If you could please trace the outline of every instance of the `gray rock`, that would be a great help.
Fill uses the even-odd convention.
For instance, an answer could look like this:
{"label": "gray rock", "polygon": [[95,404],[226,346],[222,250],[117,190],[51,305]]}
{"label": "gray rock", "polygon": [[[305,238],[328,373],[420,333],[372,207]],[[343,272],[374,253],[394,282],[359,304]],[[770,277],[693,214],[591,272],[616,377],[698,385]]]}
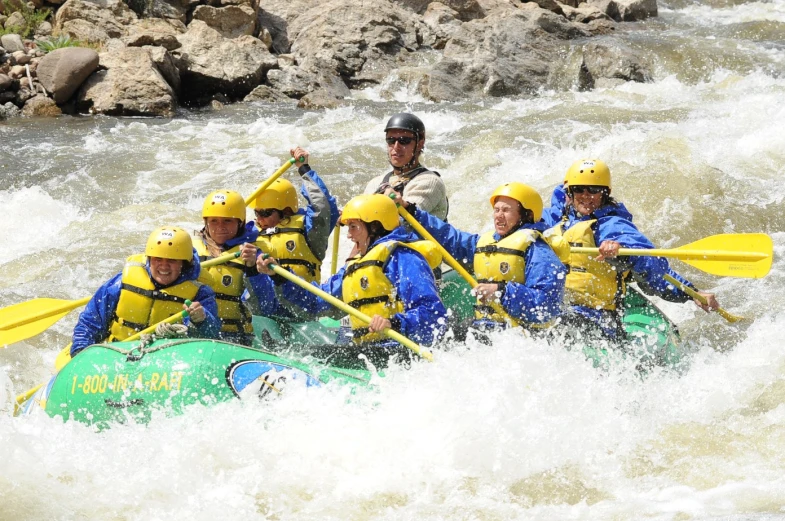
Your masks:
{"label": "gray rock", "polygon": [[10,54],[13,59],[13,63],[20,65],[24,65],[30,63],[31,57],[24,51],[16,51]]}
{"label": "gray rock", "polygon": [[[226,38],[235,38],[242,35],[253,35],[255,30],[256,22],[256,13],[250,6],[244,5],[232,5],[218,8],[206,5],[201,5],[195,8],[193,14],[193,19],[202,21]],[[271,46],[266,45],[267,49]]]}
{"label": "gray rock", "polygon": [[53,28],[51,22],[45,21],[39,24],[35,31],[35,35],[44,37],[45,36],[51,36]]}
{"label": "gray rock", "polygon": [[6,102],[6,103],[0,106],[0,119],[5,119],[17,116],[21,114],[20,110],[17,106],[10,102]]}
{"label": "gray rock", "polygon": [[173,116],[176,106],[176,97],[173,90],[160,73],[147,50],[142,48],[128,47],[115,52],[100,54],[100,66],[107,68],[93,73],[83,85],[77,96],[77,107],[79,111],[87,111],[94,114],[104,114],[122,116]]}
{"label": "gray rock", "polygon": [[144,46],[143,48],[148,51],[153,62],[169,85],[170,85],[175,93],[180,93],[181,83],[179,70],[176,61],[166,48],[159,46]]}
{"label": "gray rock", "polygon": [[274,103],[287,102],[294,103],[298,100],[291,98],[267,85],[261,85],[257,87],[242,100],[245,102],[263,102]]}
{"label": "gray rock", "polygon": [[15,12],[10,14],[5,22],[4,27],[7,29],[18,28],[25,27],[26,23],[24,16],[19,12]]}
{"label": "gray rock", "polygon": [[244,35],[234,39],[226,39],[217,31],[200,20],[194,20],[188,27],[188,31],[177,38],[183,46],[172,52],[178,61],[183,87],[182,97],[197,100],[219,92],[231,97],[242,98],[261,83],[270,69],[277,66],[277,60],[260,40],[251,36]]}
{"label": "gray rock", "polygon": [[58,10],[55,16],[55,33],[64,34],[82,41],[94,43],[103,43],[111,38],[120,38],[126,34],[129,25],[133,24],[139,18],[122,0],[67,0]]}
{"label": "gray rock", "polygon": [[642,54],[619,42],[598,44],[590,43],[583,47],[583,60],[579,77],[579,88],[587,90],[597,87],[609,87],[627,81],[644,82],[651,81],[651,72]]}
{"label": "gray rock", "polygon": [[6,34],[1,36],[0,37],[0,41],[3,47],[7,53],[11,53],[19,51],[25,51],[24,44],[20,35],[16,34]]}
{"label": "gray rock", "polygon": [[595,6],[601,11],[617,22],[628,21],[637,21],[656,16],[658,12],[656,0],[588,0],[589,5]]}
{"label": "gray rock", "polygon": [[298,108],[307,109],[333,109],[339,107],[344,103],[339,99],[332,95],[328,91],[322,90],[318,90],[307,94],[300,99],[297,105]]}
{"label": "gray rock", "polygon": [[129,25],[127,35],[120,39],[125,45],[135,47],[148,46],[160,46],[169,50],[173,50],[179,48],[181,44],[176,37],[186,32],[186,28],[184,24],[176,20],[169,20],[154,18],[146,19],[140,20]]}
{"label": "gray rock", "polygon": [[77,47],[67,47],[52,51],[42,58],[37,69],[38,80],[51,95],[55,102],[64,103],[77,91],[82,84],[99,66],[99,55],[92,49]]}

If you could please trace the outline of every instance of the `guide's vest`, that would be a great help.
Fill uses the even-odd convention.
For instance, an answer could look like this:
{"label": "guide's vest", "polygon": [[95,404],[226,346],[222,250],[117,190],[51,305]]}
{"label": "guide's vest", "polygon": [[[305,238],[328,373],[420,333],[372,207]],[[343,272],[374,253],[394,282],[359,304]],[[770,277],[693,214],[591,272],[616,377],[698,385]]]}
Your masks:
{"label": "guide's vest", "polygon": [[[573,305],[578,305],[596,309],[615,310],[620,299],[626,292],[625,278],[628,272],[620,272],[607,262],[595,260],[596,254],[582,254],[572,253],[567,264],[568,272],[565,283],[565,291],[567,302]],[[597,220],[593,219],[578,222],[566,231],[563,230],[564,221],[548,231],[563,236],[571,246],[596,248],[593,228]]]}
{"label": "guide's vest", "polygon": [[[494,232],[489,232],[481,236],[476,246],[473,265],[476,278],[478,283],[510,282],[525,284],[525,255],[528,248],[540,235],[535,230],[524,229],[516,231],[498,241],[494,240]],[[547,327],[549,324],[522,324],[505,313],[499,313],[501,306],[490,306],[478,300],[475,306],[475,319],[486,319],[502,323],[509,321],[514,326],[523,325],[536,328]]]}
{"label": "guide's vest", "polygon": [[[428,241],[419,241],[412,243],[404,243],[396,241],[388,241],[377,245],[363,256],[348,260],[342,283],[342,301],[371,317],[377,314],[387,319],[392,318],[395,314],[404,312],[403,303],[398,297],[396,288],[383,271],[396,247],[407,247],[419,252],[425,257],[432,269],[440,264],[442,256],[433,254],[433,245]],[[361,343],[378,340],[385,337],[380,333],[370,333],[365,323],[350,315],[351,326],[354,332],[354,342]]]}
{"label": "guide's vest", "polygon": [[186,300],[193,300],[202,284],[195,281],[187,281],[161,289],[155,289],[153,281],[145,268],[146,257],[142,254],[137,254],[128,258],[122,273],[120,297],[110,328],[109,342],[123,340],[146,328],[163,320],[183,310],[183,305]]}
{"label": "guide's vest", "polygon": [[[232,260],[222,264],[202,269],[210,275],[210,285],[215,293],[218,312],[218,317],[221,322],[221,331],[227,333],[235,333],[242,332],[248,334],[253,334],[252,315],[243,303],[241,298],[245,288],[244,279],[246,268],[242,260]],[[201,261],[208,260],[212,258],[205,244],[199,238],[195,238],[193,242]],[[222,253],[233,253],[240,250],[240,245],[238,245]]]}
{"label": "guide's vest", "polygon": [[263,252],[275,258],[280,266],[288,268],[295,274],[309,282],[319,282],[321,277],[320,271],[321,267],[321,260],[314,255],[307,241],[304,225],[304,215],[296,214],[281,222],[286,226],[279,226],[260,231],[256,244]]}

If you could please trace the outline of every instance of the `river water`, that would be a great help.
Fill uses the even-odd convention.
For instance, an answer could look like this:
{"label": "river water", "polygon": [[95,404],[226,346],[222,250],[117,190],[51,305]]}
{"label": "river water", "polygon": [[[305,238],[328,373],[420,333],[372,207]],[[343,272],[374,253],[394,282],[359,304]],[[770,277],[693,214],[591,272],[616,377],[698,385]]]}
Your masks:
{"label": "river water", "polygon": [[505,332],[490,347],[474,345],[436,354],[435,363],[390,372],[374,394],[347,398],[346,389],[295,390],[273,403],[235,402],[170,418],[98,432],[87,426],[45,417],[11,418],[11,397],[48,378],[56,353],[66,344],[78,314],[72,312],[41,335],[0,350],[0,520],[169,520],[268,520],[745,519],[785,519],[785,302],[785,216],[779,184],[785,175],[785,2],[679,1],[661,5],[658,19],[625,28],[627,40],[651,57],[655,81],[587,92],[565,89],[545,90],[534,98],[429,104],[392,80],[384,87],[359,93],[347,107],[320,112],[256,105],[226,107],[218,112],[186,112],[171,120],[94,118],[16,119],[0,124],[0,243],[0,308],[39,297],[73,300],[87,296],[122,267],[123,258],[141,250],[149,230],[165,223],[196,229],[203,198],[215,188],[230,188],[246,194],[288,158],[288,149],[298,143],[312,152],[311,162],[343,204],[386,167],[382,137],[385,116],[404,108],[416,111],[429,128],[425,164],[441,172],[450,192],[451,220],[462,229],[479,231],[491,228],[488,195],[499,183],[515,180],[534,185],[546,199],[573,160],[587,156],[603,158],[612,169],[615,195],[629,206],[639,227],[660,247],[677,247],[719,233],[763,232],[772,235],[776,255],[770,275],[760,280],[715,277],[675,261],[674,266],[699,287],[716,292],[723,307],[749,320],[732,325],[693,306],[659,302],[694,351],[684,374],[656,370],[641,380],[630,366],[599,373],[577,353]]}

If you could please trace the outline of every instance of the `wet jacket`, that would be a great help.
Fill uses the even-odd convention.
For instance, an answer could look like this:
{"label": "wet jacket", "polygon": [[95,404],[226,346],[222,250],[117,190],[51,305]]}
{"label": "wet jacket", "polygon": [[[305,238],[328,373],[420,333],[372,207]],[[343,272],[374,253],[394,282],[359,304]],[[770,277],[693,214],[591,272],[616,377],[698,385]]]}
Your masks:
{"label": "wet jacket", "polygon": [[[403,307],[403,312],[395,313],[391,319],[393,329],[412,340],[423,345],[429,345],[439,338],[446,328],[446,310],[440,299],[432,271],[422,255],[408,247],[396,247],[383,267],[383,274],[391,283]],[[324,313],[333,308],[330,304],[297,285],[287,281],[281,287],[291,301],[313,313]],[[312,283],[317,287],[337,298],[341,299],[343,295],[343,282],[347,267],[345,266],[321,285]],[[407,243],[416,241],[420,238],[399,226],[389,234],[377,240],[369,246],[369,252],[376,246],[388,241],[398,241]],[[386,339],[381,345],[397,343]]]}
{"label": "wet jacket", "polygon": [[[550,227],[563,223],[563,228],[567,230],[579,222],[596,219],[596,223],[592,226],[596,246],[607,240],[618,242],[624,248],[653,249],[654,245],[632,224],[632,216],[622,203],[605,205],[590,215],[580,217],[570,205],[561,212],[543,211],[543,220]],[[663,275],[669,274],[686,285],[692,287],[690,283],[672,270],[665,258],[648,256],[619,256],[614,259],[605,260],[620,272],[630,271],[641,290],[650,295],[655,295],[672,302],[685,302],[692,299],[679,289],[675,288],[663,279]],[[584,306],[572,306],[574,311],[601,324],[604,328],[608,324],[607,315],[610,310],[599,310]]]}
{"label": "wet jacket", "polygon": [[[71,350],[71,357],[81,350],[91,345],[105,341],[110,336],[110,327],[114,319],[122,288],[122,271],[102,285],[95,293],[80,316],[74,329]],[[198,324],[192,323],[194,327],[193,335],[202,338],[217,338],[220,328],[214,291],[207,284],[201,284],[193,300],[198,301],[204,309],[206,315],[205,320]],[[184,265],[184,269],[179,278],[169,286],[174,286],[187,281],[198,281],[201,269],[199,259],[195,249],[191,263]],[[150,277],[150,267],[148,258],[144,267],[152,283],[156,289],[165,289]],[[191,322],[186,318],[186,324]]]}
{"label": "wet jacket", "polygon": [[[525,283],[508,282],[501,300],[502,307],[513,318],[518,321],[539,324],[545,323],[558,316],[563,298],[566,269],[548,244],[539,238],[527,248],[524,257]],[[481,235],[461,231],[424,211],[417,209],[414,218],[456,259],[462,262],[466,261],[473,262]],[[541,232],[546,229],[542,223],[524,224],[519,230],[533,230]],[[497,241],[503,238],[494,231],[493,238]]]}

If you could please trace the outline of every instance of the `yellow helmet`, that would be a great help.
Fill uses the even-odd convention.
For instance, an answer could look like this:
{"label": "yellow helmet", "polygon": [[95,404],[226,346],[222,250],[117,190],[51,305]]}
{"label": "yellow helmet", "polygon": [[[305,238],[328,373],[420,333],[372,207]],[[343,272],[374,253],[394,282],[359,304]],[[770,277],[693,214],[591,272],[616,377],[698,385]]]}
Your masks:
{"label": "yellow helmet", "polygon": [[603,161],[595,159],[581,159],[571,165],[566,174],[565,180],[568,186],[602,186],[611,189],[611,176],[609,168]]}
{"label": "yellow helmet", "polygon": [[146,244],[145,255],[148,257],[156,257],[177,260],[191,261],[193,257],[193,247],[191,238],[189,234],[181,228],[169,226],[166,226],[155,229],[150,235]]}
{"label": "yellow helmet", "polygon": [[358,219],[366,223],[370,223],[378,220],[386,230],[391,231],[399,225],[399,217],[396,205],[389,197],[379,194],[366,195],[355,196],[344,206],[341,217],[341,223],[344,224],[350,219]]}
{"label": "yellow helmet", "polygon": [[277,179],[266,189],[260,193],[252,203],[253,209],[276,209],[282,211],[289,207],[293,213],[299,209],[297,196],[297,192],[293,184],[287,180],[283,179]]}
{"label": "yellow helmet", "polygon": [[209,194],[203,203],[202,218],[213,217],[218,217],[235,218],[245,222],[246,216],[246,208],[244,198],[237,192],[223,189],[215,191]]}
{"label": "yellow helmet", "polygon": [[535,223],[541,219],[543,207],[542,199],[538,192],[529,186],[518,182],[510,182],[499,186],[492,194],[490,198],[490,203],[493,208],[498,197],[503,196],[509,197],[517,201],[522,205],[524,209],[530,210],[533,214],[533,219]]}

